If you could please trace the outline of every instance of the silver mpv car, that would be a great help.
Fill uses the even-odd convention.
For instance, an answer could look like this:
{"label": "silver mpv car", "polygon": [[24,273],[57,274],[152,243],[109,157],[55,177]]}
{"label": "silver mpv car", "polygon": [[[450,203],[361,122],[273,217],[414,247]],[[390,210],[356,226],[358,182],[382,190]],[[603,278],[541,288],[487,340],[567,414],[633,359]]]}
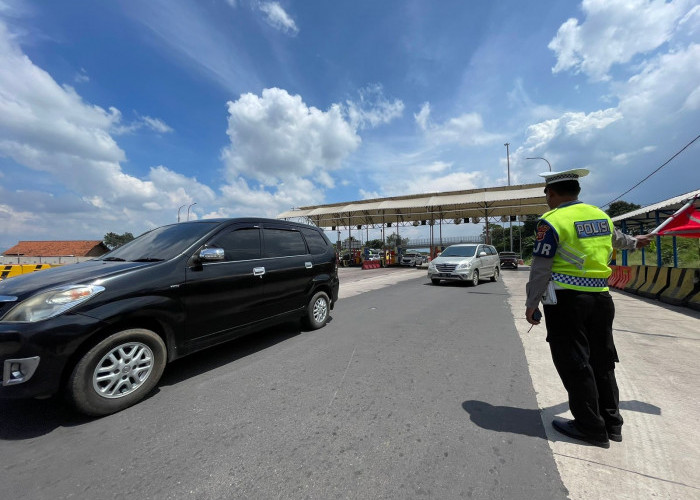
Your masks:
{"label": "silver mpv car", "polygon": [[493,246],[484,244],[456,244],[448,247],[436,258],[430,262],[428,269],[428,277],[434,285],[438,285],[441,280],[466,281],[477,287],[480,279],[489,278],[493,281],[497,281],[500,273],[500,259],[497,251]]}

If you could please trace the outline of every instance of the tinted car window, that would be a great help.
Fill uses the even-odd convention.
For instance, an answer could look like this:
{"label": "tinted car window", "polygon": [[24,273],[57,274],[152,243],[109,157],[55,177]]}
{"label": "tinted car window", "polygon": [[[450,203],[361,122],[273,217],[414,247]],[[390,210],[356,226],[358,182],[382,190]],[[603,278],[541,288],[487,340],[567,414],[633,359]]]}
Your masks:
{"label": "tinted car window", "polygon": [[218,225],[218,222],[198,222],[171,225],[158,228],[143,234],[130,242],[102,256],[98,260],[123,260],[128,261],[151,260],[169,260],[184,251],[191,245]]}
{"label": "tinted car window", "polygon": [[224,249],[225,255],[224,260],[229,261],[235,261],[256,259],[260,259],[260,234],[258,228],[240,228],[229,231],[217,236],[210,245]]}
{"label": "tinted car window", "polygon": [[443,251],[440,256],[443,257],[471,257],[475,255],[476,246],[450,246]]}
{"label": "tinted car window", "polygon": [[326,240],[318,231],[307,229],[302,229],[302,232],[304,235],[309,248],[310,254],[322,254],[326,252],[328,245]]}
{"label": "tinted car window", "polygon": [[300,232],[295,230],[291,230],[268,228],[264,228],[264,252],[263,256],[266,258],[299,255],[307,254],[306,246],[304,241]]}

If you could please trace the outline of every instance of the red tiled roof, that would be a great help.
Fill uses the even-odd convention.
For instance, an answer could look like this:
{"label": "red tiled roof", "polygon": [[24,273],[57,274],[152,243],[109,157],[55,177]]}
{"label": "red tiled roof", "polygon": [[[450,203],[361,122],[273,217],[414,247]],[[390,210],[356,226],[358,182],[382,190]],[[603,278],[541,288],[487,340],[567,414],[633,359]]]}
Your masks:
{"label": "red tiled roof", "polygon": [[21,241],[16,245],[6,250],[3,254],[6,256],[16,255],[32,257],[73,256],[87,256],[96,247],[100,247],[103,253],[109,250],[100,240],[82,240],[80,241]]}

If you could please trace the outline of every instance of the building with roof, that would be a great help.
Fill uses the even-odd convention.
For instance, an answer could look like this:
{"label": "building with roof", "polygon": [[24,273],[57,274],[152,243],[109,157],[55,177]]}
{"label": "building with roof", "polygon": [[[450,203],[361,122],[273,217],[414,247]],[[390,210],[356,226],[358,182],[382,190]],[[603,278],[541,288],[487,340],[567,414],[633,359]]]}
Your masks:
{"label": "building with roof", "polygon": [[73,263],[98,257],[108,252],[109,248],[100,240],[80,240],[76,241],[21,241],[16,245],[4,251],[0,257],[0,264],[60,264]]}

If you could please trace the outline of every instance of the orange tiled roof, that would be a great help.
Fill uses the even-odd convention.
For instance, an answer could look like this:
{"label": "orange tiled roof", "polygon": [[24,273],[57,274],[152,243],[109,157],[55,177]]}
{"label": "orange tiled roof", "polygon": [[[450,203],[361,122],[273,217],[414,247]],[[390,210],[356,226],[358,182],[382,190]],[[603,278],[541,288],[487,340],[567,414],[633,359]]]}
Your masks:
{"label": "orange tiled roof", "polygon": [[78,241],[21,241],[16,245],[8,249],[3,253],[5,256],[18,255],[32,257],[69,256],[87,256],[90,251],[99,246],[104,249],[104,253],[109,249],[99,240],[82,240]]}

